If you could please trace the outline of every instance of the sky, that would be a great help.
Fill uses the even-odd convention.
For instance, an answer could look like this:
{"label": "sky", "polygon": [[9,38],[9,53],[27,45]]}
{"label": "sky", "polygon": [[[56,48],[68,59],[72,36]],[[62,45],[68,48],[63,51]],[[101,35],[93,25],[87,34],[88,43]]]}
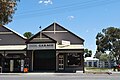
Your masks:
{"label": "sky", "polygon": [[84,45],[84,47],[89,49],[93,51],[93,55],[95,53],[96,49],[96,42],[95,38],[98,32],[101,32],[103,28],[104,29],[111,26],[120,28],[120,0],[20,0],[20,2],[18,2],[17,9],[15,12],[15,14],[13,16],[13,21],[7,25],[6,26],[21,34],[24,34],[24,32],[31,32],[34,34],[41,30],[39,28],[41,25],[42,29],[43,29],[48,26],[54,22],[56,22],[85,40]]}

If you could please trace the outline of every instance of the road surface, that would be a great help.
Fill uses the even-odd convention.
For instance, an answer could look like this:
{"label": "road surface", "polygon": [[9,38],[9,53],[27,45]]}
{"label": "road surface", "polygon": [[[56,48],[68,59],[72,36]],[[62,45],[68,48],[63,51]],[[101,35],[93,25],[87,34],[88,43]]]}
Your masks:
{"label": "road surface", "polygon": [[88,74],[84,73],[22,73],[18,74],[0,74],[0,80],[120,80],[120,74],[109,74],[111,75],[105,74],[95,74],[89,73],[91,74],[86,73]]}

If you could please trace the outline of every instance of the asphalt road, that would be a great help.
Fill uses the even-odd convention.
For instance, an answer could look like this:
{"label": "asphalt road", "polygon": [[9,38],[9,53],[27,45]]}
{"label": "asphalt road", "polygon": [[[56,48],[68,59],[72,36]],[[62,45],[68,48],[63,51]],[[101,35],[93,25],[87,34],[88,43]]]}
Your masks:
{"label": "asphalt road", "polygon": [[104,74],[87,74],[83,73],[85,74],[81,73],[45,73],[41,74],[0,74],[0,80],[120,80],[120,74],[110,74],[112,75]]}

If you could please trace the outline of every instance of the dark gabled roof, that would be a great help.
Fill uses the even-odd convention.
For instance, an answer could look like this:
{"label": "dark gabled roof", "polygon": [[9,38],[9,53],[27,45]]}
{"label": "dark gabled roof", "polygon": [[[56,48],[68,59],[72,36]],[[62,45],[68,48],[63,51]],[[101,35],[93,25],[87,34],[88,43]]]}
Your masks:
{"label": "dark gabled roof", "polygon": [[[25,42],[28,43],[30,42],[35,38],[39,36],[40,37],[40,33],[43,31],[41,31],[39,32],[34,35],[29,39]],[[41,35],[47,37],[45,38],[49,38],[49,43],[51,41],[56,43],[56,41],[50,37],[46,35],[43,33]],[[44,41],[45,41],[45,40],[44,39]],[[33,42],[34,42],[34,41],[33,40]]]}
{"label": "dark gabled roof", "polygon": [[10,32],[12,32],[19,37],[20,37],[25,40],[27,40],[25,39],[27,38],[22,35],[11,29],[5,26],[1,26],[3,27],[9,31]]}
{"label": "dark gabled roof", "polygon": [[[47,38],[48,38],[53,42],[57,42],[61,44],[61,41],[64,40],[68,40],[69,41],[70,40],[72,44],[83,44],[84,40],[84,39],[81,38],[70,31],[66,29],[57,23],[53,23],[41,31],[32,36],[29,40],[28,39],[26,43],[37,42],[41,42],[36,40],[36,42],[34,38],[39,38],[40,41],[40,33],[42,33],[42,35],[46,37]],[[58,26],[56,27],[56,31],[61,31],[60,33],[58,32],[57,34],[51,33],[49,33],[49,32],[53,32],[53,27],[54,25]],[[68,32],[64,34],[65,33],[62,33],[62,31],[64,32]],[[48,42],[50,42],[49,40]],[[48,33],[47,32],[48,30]]]}
{"label": "dark gabled roof", "polygon": [[0,40],[0,45],[20,45],[25,44],[26,39],[21,35],[7,27],[3,26],[0,27],[0,31],[1,35],[0,33],[1,42]]}
{"label": "dark gabled roof", "polygon": [[[65,28],[60,25],[61,24],[55,23],[57,25],[61,27],[67,31],[75,36],[80,39],[84,42],[84,39],[83,39],[77,35]],[[54,24],[54,23],[53,22],[53,24]]]}
{"label": "dark gabled roof", "polygon": [[[62,26],[55,22],[53,23],[41,31],[45,31],[52,26],[56,25],[60,27],[64,30],[68,32],[74,36],[79,39],[83,42],[84,42],[84,39],[81,38],[75,34],[68,30]],[[52,36],[47,35],[50,37]]]}

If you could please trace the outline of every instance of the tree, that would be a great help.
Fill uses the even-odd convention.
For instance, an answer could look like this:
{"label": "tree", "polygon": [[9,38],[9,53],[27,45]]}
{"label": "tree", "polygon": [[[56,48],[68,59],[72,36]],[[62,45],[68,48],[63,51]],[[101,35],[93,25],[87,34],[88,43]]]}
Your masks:
{"label": "tree", "polygon": [[115,60],[119,65],[120,63],[120,29],[119,28],[109,27],[107,28],[102,30],[102,32],[98,33],[96,37],[97,52],[106,53],[104,52],[109,51],[113,56]]}
{"label": "tree", "polygon": [[102,61],[108,61],[106,60],[113,61],[114,58],[112,53],[110,52],[109,54],[100,52],[95,51],[97,52],[95,53],[94,57]]}
{"label": "tree", "polygon": [[109,59],[109,54],[104,53],[100,55],[100,61],[106,61],[106,63]]}
{"label": "tree", "polygon": [[13,15],[15,13],[17,2],[21,0],[0,0],[0,26],[7,24],[12,21]]}
{"label": "tree", "polygon": [[23,35],[28,39],[32,36],[34,35],[30,32],[25,32]]}
{"label": "tree", "polygon": [[100,57],[102,53],[103,52],[99,52],[97,50],[94,56],[95,58],[100,59]]}
{"label": "tree", "polygon": [[92,51],[87,49],[85,49],[84,52],[84,56],[87,57],[91,57],[92,55]]}

